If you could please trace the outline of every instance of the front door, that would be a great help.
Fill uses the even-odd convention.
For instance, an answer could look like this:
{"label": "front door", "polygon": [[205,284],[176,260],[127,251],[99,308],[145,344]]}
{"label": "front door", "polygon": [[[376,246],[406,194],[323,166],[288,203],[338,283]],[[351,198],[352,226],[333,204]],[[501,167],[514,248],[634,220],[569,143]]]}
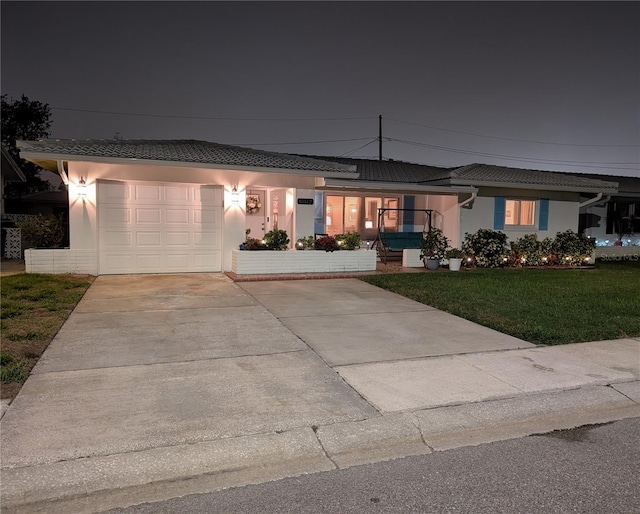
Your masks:
{"label": "front door", "polygon": [[263,239],[265,233],[267,205],[265,200],[265,191],[263,190],[252,189],[246,191],[246,229],[250,230],[249,237],[261,240]]}

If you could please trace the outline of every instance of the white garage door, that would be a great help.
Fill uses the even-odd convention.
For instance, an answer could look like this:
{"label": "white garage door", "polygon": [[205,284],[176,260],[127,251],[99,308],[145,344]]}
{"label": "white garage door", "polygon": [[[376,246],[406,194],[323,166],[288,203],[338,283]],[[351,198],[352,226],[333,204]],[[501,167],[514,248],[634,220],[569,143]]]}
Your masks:
{"label": "white garage door", "polygon": [[219,272],[222,268],[222,243],[223,187],[182,184],[170,184],[99,181],[98,186],[99,274],[199,272]]}

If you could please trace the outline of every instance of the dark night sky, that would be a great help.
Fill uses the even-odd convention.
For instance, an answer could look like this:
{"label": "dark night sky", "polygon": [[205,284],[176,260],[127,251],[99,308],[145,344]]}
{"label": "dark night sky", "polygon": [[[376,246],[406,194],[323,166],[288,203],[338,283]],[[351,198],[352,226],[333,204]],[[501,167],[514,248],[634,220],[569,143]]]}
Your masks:
{"label": "dark night sky", "polygon": [[[377,137],[379,113],[384,117],[384,137],[413,142],[384,141],[383,157],[446,166],[483,162],[516,167],[640,176],[640,2],[447,2],[229,2],[2,2],[1,90],[10,97],[26,96],[48,103],[53,109],[52,138],[112,138],[117,131],[125,139],[199,139],[286,152],[331,155],[347,154]],[[378,157],[375,142],[350,155]],[[351,140],[318,144],[267,144],[326,140]],[[107,114],[103,111],[174,116],[168,117]],[[181,117],[230,118],[234,120],[186,119]],[[77,112],[60,108],[103,112]],[[549,143],[514,141],[507,138]],[[316,118],[359,118],[322,120]]]}

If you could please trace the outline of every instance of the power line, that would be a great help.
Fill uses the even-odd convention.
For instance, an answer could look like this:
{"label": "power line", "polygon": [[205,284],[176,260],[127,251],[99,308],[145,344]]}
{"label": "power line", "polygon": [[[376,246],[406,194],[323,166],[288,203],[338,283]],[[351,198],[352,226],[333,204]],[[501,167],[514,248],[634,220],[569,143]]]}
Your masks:
{"label": "power line", "polygon": [[379,139],[377,138],[373,138],[368,142],[350,151],[344,153],[339,156],[341,157],[345,157],[352,156],[353,154],[375,142]]}
{"label": "power line", "polygon": [[386,117],[385,120],[393,121],[432,129],[447,132],[474,136],[479,137],[502,140],[521,142],[539,144],[563,146],[594,147],[638,147],[638,144],[589,144],[567,143],[541,141],[522,139],[503,137],[476,133],[456,130],[439,127],[413,122]]}
{"label": "power line", "polygon": [[431,148],[448,152],[483,156],[524,162],[528,162],[552,164],[576,167],[602,168],[637,171],[640,168],[634,168],[610,166],[610,164],[625,164],[634,165],[637,163],[611,163],[591,161],[560,160],[529,157],[523,157],[466,150],[428,144],[420,142],[390,138],[384,138],[388,141],[397,142],[410,145]]}
{"label": "power line", "polygon": [[51,107],[52,110],[59,110],[63,111],[113,115],[147,117],[160,118],[183,119],[213,120],[226,121],[334,121],[357,120],[375,119],[375,116],[357,117],[314,118],[249,118],[227,117],[190,116],[180,115],[168,115],[148,113],[123,112],[119,111],[108,111],[70,108],[66,107]]}
{"label": "power line", "polygon": [[270,146],[287,145],[310,144],[333,143],[337,142],[341,142],[360,141],[368,140],[371,138],[352,138],[348,139],[323,140],[313,141],[309,141],[287,142],[265,143],[227,143],[234,146]]}

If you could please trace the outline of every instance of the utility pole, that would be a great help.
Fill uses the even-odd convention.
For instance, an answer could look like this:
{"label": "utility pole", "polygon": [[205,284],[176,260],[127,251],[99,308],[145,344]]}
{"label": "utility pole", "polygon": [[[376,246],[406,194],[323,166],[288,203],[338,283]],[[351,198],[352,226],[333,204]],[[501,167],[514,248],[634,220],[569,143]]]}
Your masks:
{"label": "utility pole", "polygon": [[379,161],[382,161],[382,115],[379,115],[379,139],[378,137],[379,143]]}

